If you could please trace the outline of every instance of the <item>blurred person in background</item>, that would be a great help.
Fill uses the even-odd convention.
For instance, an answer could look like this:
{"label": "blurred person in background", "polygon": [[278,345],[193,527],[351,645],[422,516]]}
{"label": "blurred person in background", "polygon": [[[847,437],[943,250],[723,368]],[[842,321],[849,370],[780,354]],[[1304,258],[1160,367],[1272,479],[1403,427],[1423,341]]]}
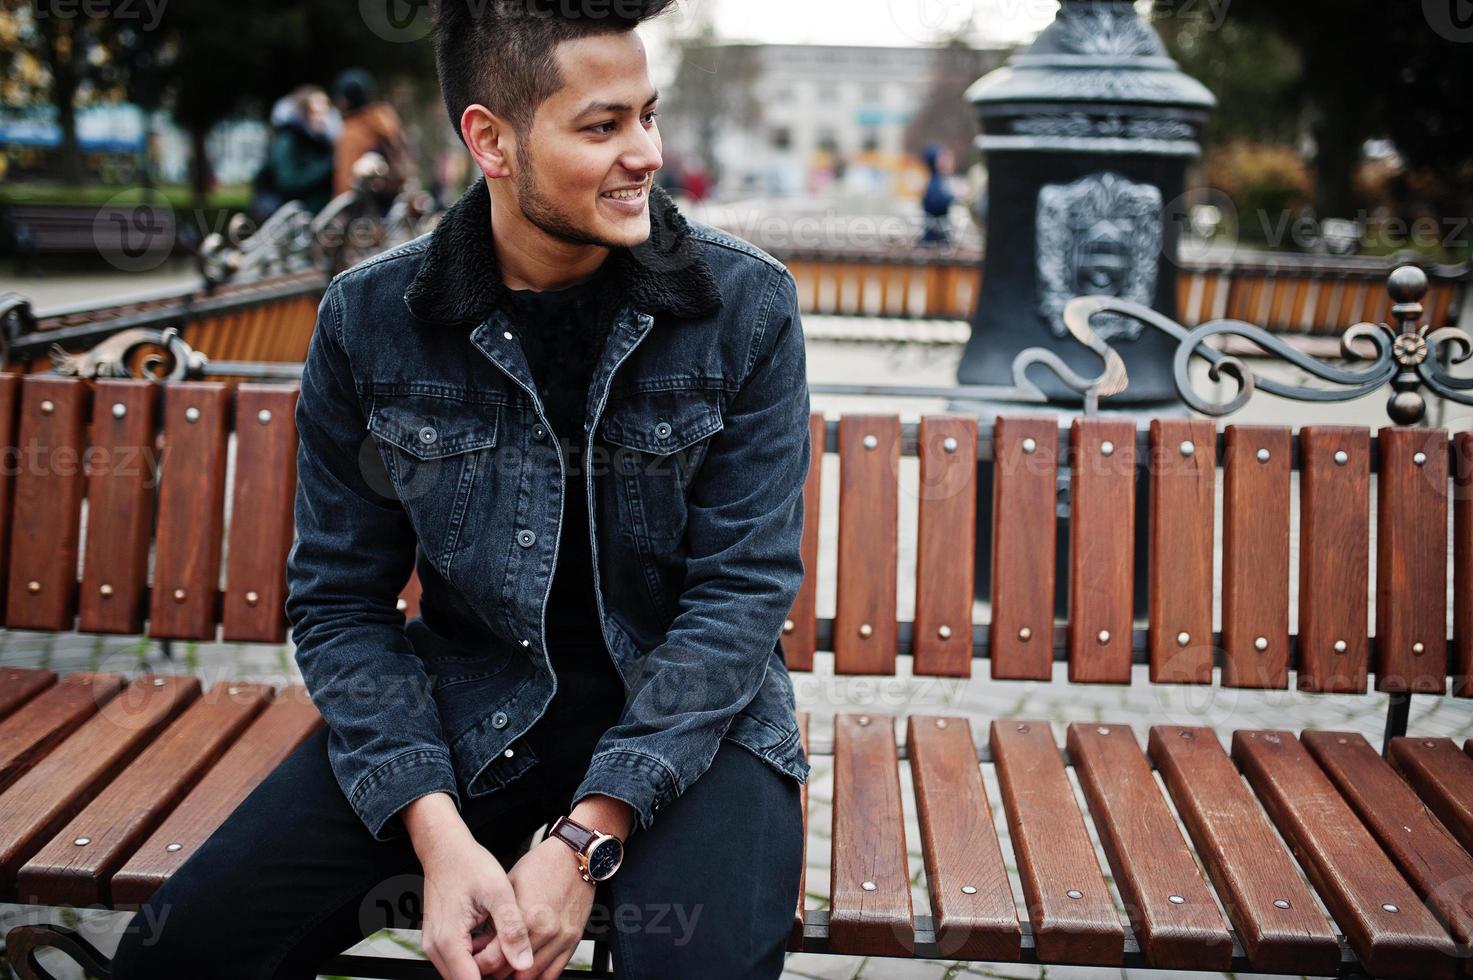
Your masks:
{"label": "blurred person in background", "polygon": [[276,101],[272,109],[271,132],[265,161],[254,179],[250,215],[259,225],[288,201],[296,200],[314,214],[320,211],[332,197],[336,135],[342,123],[321,87],[305,85]]}
{"label": "blurred person in background", "polygon": [[356,186],[355,168],[366,154],[375,153],[383,162],[374,161],[373,175],[367,184],[382,213],[387,211],[394,198],[416,174],[416,168],[399,115],[390,103],[379,98],[378,87],[372,75],[361,69],[349,69],[340,74],[333,85],[334,99],[343,118],[342,131],[337,143],[332,189],[334,195],[342,194]]}
{"label": "blurred person in background", "polygon": [[950,150],[936,143],[926,145],[922,156],[930,172],[930,178],[922,199],[924,215],[922,232],[918,244],[939,246],[950,244],[952,238],[949,215],[955,196],[947,181],[954,165]]}

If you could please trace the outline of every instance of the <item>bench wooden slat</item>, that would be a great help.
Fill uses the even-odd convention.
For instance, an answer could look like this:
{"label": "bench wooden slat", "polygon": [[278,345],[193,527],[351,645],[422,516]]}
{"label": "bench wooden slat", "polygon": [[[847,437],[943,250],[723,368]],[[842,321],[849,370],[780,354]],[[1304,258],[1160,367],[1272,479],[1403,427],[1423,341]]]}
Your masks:
{"label": "bench wooden slat", "polygon": [[[808,824],[809,815],[808,800],[808,782],[803,782],[800,786],[803,832],[803,861],[800,870],[800,880],[793,924],[789,939],[788,950],[801,951],[803,947],[806,901],[806,883]],[[806,756],[809,751],[809,714],[801,709],[795,712],[801,742]]]}
{"label": "bench wooden slat", "polygon": [[990,745],[1039,960],[1099,965],[1119,965],[1124,959],[1124,931],[1047,720],[993,720],[990,729]]}
{"label": "bench wooden slat", "polygon": [[[21,445],[16,436],[16,430],[19,420],[19,404],[23,377],[12,373],[0,373],[0,446],[17,447]],[[12,528],[12,507],[14,496],[15,467],[0,467],[0,556],[8,556],[11,552]],[[8,598],[9,560],[0,562],[0,603]]]}
{"label": "bench wooden slat", "polygon": [[829,928],[831,945],[836,952],[875,955],[910,955],[914,948],[914,924],[896,744],[892,715],[841,713],[834,717],[834,751],[833,816]]}
{"label": "bench wooden slat", "polygon": [[910,715],[907,725],[907,743],[914,783],[921,843],[940,957],[991,960],[1017,960],[1021,952],[1021,930],[1008,873],[973,743],[970,724],[966,718]]}
{"label": "bench wooden slat", "polygon": [[998,416],[994,424],[995,459],[992,515],[991,594],[992,624],[988,635],[992,679],[1051,680],[1053,665],[1055,572],[1057,521],[1058,421],[1046,417]]}
{"label": "bench wooden slat", "polygon": [[1290,846],[1366,969],[1373,975],[1453,978],[1455,971],[1453,943],[1303,746],[1291,732],[1244,730],[1234,732],[1231,755]]}
{"label": "bench wooden slat", "polygon": [[917,557],[915,561],[914,674],[971,677],[976,527],[976,471],[977,422],[975,416],[933,415],[922,418],[919,427],[920,498],[918,505]]}
{"label": "bench wooden slat", "polygon": [[1212,420],[1153,419],[1150,424],[1149,529],[1150,680],[1155,683],[1212,683],[1214,647],[1212,629],[1215,488],[1216,484],[1216,429]]}
{"label": "bench wooden slat", "polygon": [[57,681],[57,676],[53,671],[35,668],[4,668],[0,675],[0,721],[21,707]]}
{"label": "bench wooden slat", "polygon": [[841,420],[839,431],[840,475],[840,503],[834,652],[836,673],[894,675],[897,651],[898,482],[901,426],[898,417],[885,415],[848,415]]}
{"label": "bench wooden slat", "polygon": [[[1305,730],[1300,739],[1430,909],[1436,912],[1440,921],[1459,944],[1458,957],[1466,962],[1473,953],[1473,860],[1444,825],[1430,813],[1416,793],[1359,733]],[[1463,759],[1473,771],[1473,761],[1461,756],[1450,739],[1399,739],[1402,758],[1415,768],[1418,757],[1440,757],[1445,760]]]}
{"label": "bench wooden slat", "polygon": [[1455,673],[1451,694],[1461,697],[1473,697],[1473,432],[1460,432],[1453,439],[1454,504],[1454,632],[1456,638]]}
{"label": "bench wooden slat", "polygon": [[[93,715],[122,689],[126,679],[119,675],[76,673],[67,675],[44,690],[0,724],[0,794],[37,762]],[[48,675],[50,671],[36,671]]]}
{"label": "bench wooden slat", "polygon": [[1133,605],[1135,477],[1135,427],[1132,421],[1077,418],[1072,423],[1069,456],[1071,470],[1070,563],[1068,642],[1070,682],[1129,683],[1131,678]]}
{"label": "bench wooden slat", "polygon": [[253,721],[116,873],[110,883],[112,904],[119,908],[140,906],[203,844],[259,783],[324,723],[302,684],[284,688]]}
{"label": "bench wooden slat", "polygon": [[293,542],[297,439],[294,413],[298,392],[297,388],[243,383],[236,388],[236,457],[227,566],[227,587],[223,603],[223,639],[228,642],[283,642],[287,628],[284,610],[287,556]]}
{"label": "bench wooden slat", "polygon": [[1167,806],[1146,759],[1128,725],[1075,723],[1067,727],[1067,746],[1130,921],[1147,961],[1155,968],[1227,970],[1232,964],[1233,939],[1179,827]]}
{"label": "bench wooden slat", "polygon": [[154,579],[150,609],[149,634],[155,637],[212,639],[216,636],[227,440],[230,417],[230,388],[223,383],[168,383],[164,397],[165,450],[162,465]]}
{"label": "bench wooden slat", "polygon": [[1447,649],[1448,431],[1438,428],[1385,427],[1379,431],[1380,465],[1377,492],[1376,691],[1443,693],[1447,685]]}
{"label": "bench wooden slat", "polygon": [[[17,893],[50,905],[84,905],[110,902],[107,881],[204,772],[224,753],[238,734],[264,708],[273,691],[269,684],[221,682],[188,706],[138,757],[17,872]],[[74,843],[82,838],[90,842],[83,847]]]}
{"label": "bench wooden slat", "polygon": [[0,895],[13,894],[16,871],[65,824],[64,823],[119,774],[163,728],[200,694],[201,682],[195,677],[149,676],[135,680],[0,796]]}
{"label": "bench wooden slat", "polygon": [[1210,727],[1157,725],[1149,729],[1148,750],[1255,970],[1331,976],[1339,971],[1340,951],[1337,934],[1331,929],[1305,881]]}
{"label": "bench wooden slat", "polygon": [[1473,853],[1473,758],[1459,751],[1452,739],[1403,736],[1391,739],[1386,759],[1442,823],[1469,851]]}
{"label": "bench wooden slat", "polygon": [[[1368,654],[1369,522],[1369,436],[1364,428],[1341,426],[1305,426],[1301,431],[1301,529],[1299,553],[1299,691],[1364,693],[1367,685]],[[1346,463],[1336,463],[1336,453],[1345,453]]]}
{"label": "bench wooden slat", "polygon": [[[1224,649],[1223,686],[1282,689],[1288,684],[1291,432],[1287,427],[1234,425],[1226,428],[1222,573],[1222,644]],[[1268,646],[1258,650],[1260,637]]]}
{"label": "bench wooden slat", "polygon": [[158,407],[158,383],[120,379],[104,379],[97,381],[90,433],[94,463],[87,482],[88,512],[85,559],[79,603],[79,629],[87,632],[137,634],[143,633],[146,606],[149,548],[153,530],[158,458],[155,437]]}
{"label": "bench wooden slat", "polygon": [[812,670],[817,642],[817,606],[819,534],[821,524],[822,476],[826,435],[825,419],[822,412],[812,412],[809,421],[811,452],[810,465],[804,488],[804,524],[801,543],[801,553],[804,566],[804,577],[784,627],[782,642],[786,663],[791,670]]}
{"label": "bench wooden slat", "polygon": [[27,377],[22,384],[17,445],[20,463],[15,479],[6,626],[12,628],[62,631],[72,629],[76,610],[77,571],[84,472],[83,462],[84,432],[91,392],[81,379],[58,376]]}

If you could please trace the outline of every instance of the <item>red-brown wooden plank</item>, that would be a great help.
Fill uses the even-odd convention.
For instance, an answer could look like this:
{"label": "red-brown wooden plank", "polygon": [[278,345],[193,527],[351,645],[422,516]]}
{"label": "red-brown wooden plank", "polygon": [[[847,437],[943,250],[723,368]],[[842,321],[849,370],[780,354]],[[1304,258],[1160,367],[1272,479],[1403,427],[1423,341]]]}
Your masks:
{"label": "red-brown wooden plank", "polygon": [[193,677],[147,676],[136,680],[0,795],[0,896],[12,894],[17,870],[81,808],[125,768],[151,740],[200,694],[200,681]]}
{"label": "red-brown wooden plank", "polygon": [[118,675],[75,673],[67,675],[40,693],[22,708],[0,723],[0,794],[58,744],[90,718],[122,689],[125,679]]}
{"label": "red-brown wooden plank", "polygon": [[1288,684],[1289,646],[1289,560],[1291,431],[1283,427],[1233,425],[1226,428],[1222,591],[1222,643],[1224,650],[1223,685],[1228,687],[1283,688]]}
{"label": "red-brown wooden plank", "polygon": [[1455,679],[1450,693],[1460,697],[1473,697],[1473,432],[1460,432],[1453,439],[1454,509],[1455,572],[1454,587]]}
{"label": "red-brown wooden plank", "polygon": [[195,701],[116,778],[89,803],[18,871],[17,892],[47,905],[109,904],[108,879],[198,779],[215,763],[245,726],[264,708],[273,690],[267,685],[223,681]]}
{"label": "red-brown wooden plank", "polygon": [[230,417],[230,388],[222,383],[168,383],[164,396],[164,425],[165,443],[159,499],[155,567],[150,609],[149,634],[154,637],[212,639],[216,636],[227,440]]}
{"label": "red-brown wooden plank", "polygon": [[834,786],[829,928],[831,946],[836,952],[876,955],[910,955],[914,948],[914,924],[893,715],[841,713],[834,717]]}
{"label": "red-brown wooden plank", "polygon": [[1392,738],[1386,758],[1438,819],[1469,851],[1473,851],[1473,758],[1458,750],[1452,739],[1404,736]]}
{"label": "red-brown wooden plank", "polygon": [[57,676],[53,671],[35,668],[0,668],[0,720],[6,717],[56,682]]}
{"label": "red-brown wooden plank", "polygon": [[[12,537],[12,504],[14,497],[15,467],[0,467],[0,603],[8,599],[8,576]],[[19,402],[23,376],[12,373],[0,373],[0,447],[15,447],[19,445],[15,430],[19,420]]]}
{"label": "red-brown wooden plank", "polygon": [[898,481],[901,429],[898,417],[881,415],[848,415],[841,419],[839,431],[840,469],[840,502],[834,654],[836,674],[895,674],[898,632],[896,611],[898,544]]}
{"label": "red-brown wooden plank", "polygon": [[[1435,819],[1415,793],[1361,734],[1347,732],[1304,731],[1301,740],[1421,897],[1459,944],[1458,956],[1466,962],[1473,953],[1473,860],[1442,823]],[[1450,739],[1402,739],[1401,757],[1415,768],[1417,758],[1436,756],[1473,764],[1459,753]]]}
{"label": "red-brown wooden plank", "polygon": [[410,575],[397,600],[397,609],[407,618],[412,618],[420,614],[419,603],[422,588],[417,575],[417,570],[411,569]]}
{"label": "red-brown wooden plank", "polygon": [[994,720],[990,729],[990,746],[1034,936],[1037,955],[1041,961],[1118,966],[1124,959],[1124,932],[1064,768],[1063,761],[1046,720]]}
{"label": "red-brown wooden plank", "polygon": [[1216,481],[1216,428],[1212,420],[1152,419],[1150,425],[1149,562],[1150,680],[1155,683],[1212,683],[1214,646],[1212,630],[1215,485]]}
{"label": "red-brown wooden plank", "polygon": [[1397,870],[1306,749],[1289,731],[1235,731],[1231,754],[1306,872],[1366,969],[1374,976],[1454,977],[1453,942]]}
{"label": "red-brown wooden plank", "polygon": [[1307,884],[1210,727],[1154,725],[1150,730],[1148,749],[1255,970],[1328,976],[1338,972],[1341,958],[1337,935],[1328,925]]}
{"label": "red-brown wooden plank", "polygon": [[1021,950],[1021,930],[1007,870],[981,774],[970,725],[966,718],[910,715],[907,725],[907,742],[916,797],[918,821],[939,956],[950,959],[1018,960]]}
{"label": "red-brown wooden plank", "polygon": [[293,416],[298,392],[295,387],[242,384],[236,388],[236,455],[227,569],[227,586],[223,603],[223,637],[225,641],[282,643],[287,627],[284,611],[287,556],[293,540],[293,509],[296,481],[297,434]]}
{"label": "red-brown wooden plank", "polygon": [[1377,494],[1376,691],[1444,693],[1447,683],[1447,590],[1448,432],[1439,428],[1383,427],[1379,432],[1380,465]]}
{"label": "red-brown wooden plank", "polygon": [[203,844],[255,787],[324,723],[303,685],[292,685],[280,692],[231,746],[111,879],[112,903],[117,907],[138,907]]}
{"label": "red-brown wooden plank", "polygon": [[811,452],[810,465],[804,488],[804,523],[801,543],[804,577],[784,627],[781,640],[787,666],[791,670],[812,670],[817,641],[817,592],[819,572],[819,533],[821,525],[821,491],[825,444],[825,420],[822,412],[812,412],[809,421]]}
{"label": "red-brown wooden plank", "polygon": [[1368,654],[1369,528],[1369,439],[1366,429],[1346,426],[1305,426],[1301,431],[1301,481],[1299,573],[1299,664],[1297,680],[1298,690],[1339,693],[1364,693],[1367,685]]}
{"label": "red-brown wooden plank", "polygon": [[1165,802],[1148,763],[1128,725],[1077,723],[1067,726],[1067,746],[1130,921],[1147,962],[1156,968],[1228,970],[1233,952],[1232,937],[1180,829]]}
{"label": "red-brown wooden plank", "polygon": [[[808,826],[808,782],[803,782],[800,786],[803,832],[803,860],[800,869],[800,879],[793,923],[788,944],[788,950],[801,951],[803,947],[806,901],[806,881]],[[809,752],[809,716],[806,711],[798,710],[795,714],[805,755]]]}
{"label": "red-brown wooden plank", "polygon": [[1135,478],[1135,427],[1132,421],[1077,418],[1072,423],[1069,453],[1071,470],[1070,565],[1068,642],[1070,682],[1130,683],[1132,656]]}
{"label": "red-brown wooden plank", "polygon": [[990,662],[993,679],[1051,680],[1053,653],[1058,460],[1058,422],[1052,418],[999,416],[994,423],[995,462],[992,519]]}
{"label": "red-brown wooden plank", "polygon": [[28,376],[22,381],[17,444],[17,469],[14,486],[14,512],[10,558],[6,626],[13,629],[68,630],[74,626],[83,474],[84,433],[90,394],[83,380],[57,376]]}
{"label": "red-brown wooden plank", "polygon": [[973,416],[935,415],[922,418],[919,429],[920,484],[919,488],[913,674],[970,677],[972,670],[972,611],[973,607],[976,529],[976,471],[977,419]]}
{"label": "red-brown wooden plank", "polygon": [[137,635],[143,631],[146,608],[149,547],[153,529],[159,459],[156,438],[159,385],[155,382],[104,378],[97,382],[90,429],[93,462],[87,479],[88,523],[79,610],[79,630]]}

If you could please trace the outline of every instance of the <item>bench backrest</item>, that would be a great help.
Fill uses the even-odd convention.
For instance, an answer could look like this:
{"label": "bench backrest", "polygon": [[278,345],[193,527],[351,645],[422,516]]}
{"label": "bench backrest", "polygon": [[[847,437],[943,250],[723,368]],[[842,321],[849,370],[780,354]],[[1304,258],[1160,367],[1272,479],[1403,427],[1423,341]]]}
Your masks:
{"label": "bench backrest", "polygon": [[[1048,417],[1007,416],[982,429],[969,415],[932,415],[913,425],[891,415],[851,415],[829,422],[816,412],[810,420],[814,462],[805,491],[805,583],[784,629],[789,669],[811,670],[816,650],[832,651],[837,673],[890,675],[904,654],[916,675],[971,676],[977,659],[986,658],[993,679],[1049,680],[1056,660],[1066,661],[1071,682],[1130,683],[1133,663],[1145,663],[1155,683],[1212,684],[1259,688],[1286,687],[1293,668],[1301,691],[1364,693],[1372,673],[1378,691],[1446,693],[1473,697],[1473,435],[1430,428],[1289,427],[1217,425],[1204,419],[1152,419],[1144,432],[1130,420],[1076,419],[1067,430]],[[0,377],[0,443],[8,450],[0,478],[0,583],[6,627],[280,643],[295,480],[295,386],[173,383],[4,375]],[[974,602],[978,519],[990,522],[990,592],[981,617]],[[832,616],[818,614],[830,546],[836,556]],[[1146,623],[1136,627],[1136,564],[1146,568]],[[914,582],[914,616],[898,616],[901,577]],[[417,582],[408,582],[400,602],[407,615],[417,610]],[[1055,593],[1067,596],[1067,615],[1056,623]],[[1066,559],[1055,561],[1061,526],[1067,528]],[[837,521],[825,521],[834,489],[837,480]],[[1213,630],[1216,594],[1221,594],[1221,630]],[[1221,534],[1216,533],[1221,470]],[[1138,549],[1137,521],[1148,531]]]}

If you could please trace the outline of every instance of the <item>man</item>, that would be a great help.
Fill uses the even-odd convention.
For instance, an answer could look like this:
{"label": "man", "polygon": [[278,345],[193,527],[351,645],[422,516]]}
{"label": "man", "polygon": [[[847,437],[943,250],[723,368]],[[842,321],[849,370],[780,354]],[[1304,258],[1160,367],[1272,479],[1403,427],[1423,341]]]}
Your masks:
{"label": "man", "polygon": [[[636,27],[670,1],[592,0],[585,16],[496,0],[441,9],[436,60],[449,113],[483,176],[429,234],[334,278],[327,291],[301,378],[296,543],[290,555],[288,612],[302,673],[327,726],[277,768],[135,918],[116,958],[114,976],[305,977],[362,936],[422,914],[422,947],[443,977],[557,977],[588,924],[607,929],[620,977],[776,977],[798,896],[803,846],[799,786],[808,776],[779,635],[801,579],[802,491],[810,460],[803,340],[793,277],[760,249],[682,217],[651,178],[662,163],[655,94]],[[405,622],[395,603],[413,569],[422,585],[420,613]],[[521,854],[530,833],[550,823],[550,833]]]}

